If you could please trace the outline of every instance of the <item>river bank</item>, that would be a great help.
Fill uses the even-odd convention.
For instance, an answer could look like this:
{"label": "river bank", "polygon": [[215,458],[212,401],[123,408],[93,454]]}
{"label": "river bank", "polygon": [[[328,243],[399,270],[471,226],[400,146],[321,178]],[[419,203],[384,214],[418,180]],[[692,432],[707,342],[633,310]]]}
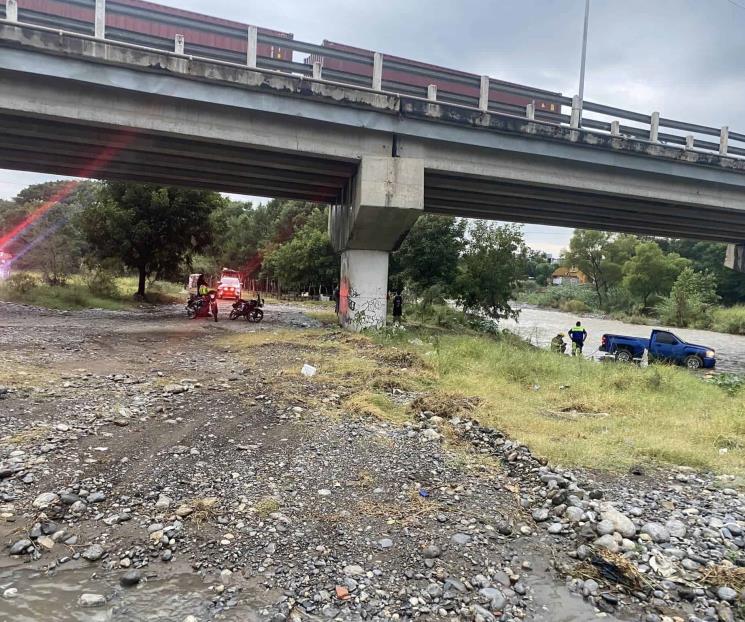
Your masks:
{"label": "river bank", "polygon": [[628,335],[638,337],[648,337],[652,329],[657,328],[671,331],[687,341],[709,347],[717,352],[717,371],[745,374],[745,336],[703,330],[678,328],[652,324],[642,325],[615,320],[592,314],[575,314],[524,305],[517,305],[520,312],[519,320],[503,320],[499,325],[513,332],[534,345],[547,348],[552,338],[559,332],[567,332],[580,319],[588,332],[588,339],[585,349],[585,356],[596,355],[600,346],[601,336],[606,333]]}
{"label": "river bank", "polygon": [[[738,399],[680,370],[593,365],[497,339],[451,333],[399,330],[364,336],[321,327],[294,305],[268,305],[263,323],[185,321],[180,308],[143,312],[36,313],[24,308],[2,309],[0,335],[6,348],[0,366],[0,531],[0,621],[129,620],[204,622],[215,620],[424,620],[589,622],[601,614],[609,620],[733,620],[742,613],[738,569],[745,543],[745,504],[736,475],[745,466],[737,422]],[[684,465],[698,454],[706,460],[699,469]],[[679,439],[683,451],[670,453],[670,438]],[[315,368],[315,376],[299,372],[306,363]]]}

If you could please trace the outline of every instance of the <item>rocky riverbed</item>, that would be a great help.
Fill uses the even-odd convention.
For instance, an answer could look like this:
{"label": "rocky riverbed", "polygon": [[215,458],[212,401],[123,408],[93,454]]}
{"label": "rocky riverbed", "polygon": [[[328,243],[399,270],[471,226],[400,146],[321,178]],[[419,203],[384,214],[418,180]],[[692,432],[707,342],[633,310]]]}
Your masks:
{"label": "rocky riverbed", "polygon": [[[0,305],[0,520],[0,621],[61,620],[441,620],[645,620],[724,621],[744,619],[745,512],[739,480],[681,469],[646,472],[640,467],[623,476],[556,468],[533,457],[527,447],[473,421],[472,400],[438,399],[434,392],[413,392],[391,385],[380,389],[408,411],[407,422],[394,422],[348,409],[357,386],[323,374],[303,376],[300,367],[322,346],[330,357],[343,332],[310,330],[317,324],[294,307],[269,307],[264,323],[185,321],[176,309],[119,313],[43,313],[23,307]],[[377,364],[381,376],[418,363],[363,340],[351,342],[363,360]],[[246,350],[240,337],[255,330],[278,336]]]}

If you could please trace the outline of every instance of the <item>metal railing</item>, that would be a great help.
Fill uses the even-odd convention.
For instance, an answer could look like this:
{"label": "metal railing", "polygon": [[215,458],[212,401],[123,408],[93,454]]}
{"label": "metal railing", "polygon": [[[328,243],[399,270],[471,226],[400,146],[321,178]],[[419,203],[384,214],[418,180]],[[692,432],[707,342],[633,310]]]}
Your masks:
{"label": "metal railing", "polygon": [[[677,146],[690,151],[714,152],[721,156],[745,157],[745,134],[730,132],[728,127],[715,128],[661,117],[660,112],[640,113],[587,101],[581,102],[578,95],[570,98],[557,93],[505,82],[491,78],[445,69],[394,57],[386,57],[381,53],[309,43],[261,31],[255,26],[247,26],[245,67],[300,75],[310,79],[337,83],[479,110],[515,116],[538,122],[567,126],[576,130],[601,133],[622,139],[632,139],[670,146]],[[294,51],[310,55],[303,62],[259,56],[259,44],[290,48]],[[95,0],[93,38],[117,41],[114,37],[106,37],[106,0]],[[187,54],[188,42],[183,34],[176,34],[173,43],[173,54],[224,63],[219,59]],[[384,69],[389,72],[402,72],[418,77],[421,86],[387,80]],[[363,70],[359,73],[324,67],[323,58],[353,63]],[[5,0],[5,21],[19,23],[19,0]],[[494,93],[514,96],[529,100],[526,106],[494,100]],[[717,141],[704,139],[700,136],[716,137]],[[473,95],[463,94],[463,89],[473,91]],[[623,120],[637,125],[620,124]],[[163,54],[162,48],[151,48]],[[662,129],[686,133],[671,133]],[[731,142],[742,143],[732,147]],[[70,32],[74,36],[85,36]]]}

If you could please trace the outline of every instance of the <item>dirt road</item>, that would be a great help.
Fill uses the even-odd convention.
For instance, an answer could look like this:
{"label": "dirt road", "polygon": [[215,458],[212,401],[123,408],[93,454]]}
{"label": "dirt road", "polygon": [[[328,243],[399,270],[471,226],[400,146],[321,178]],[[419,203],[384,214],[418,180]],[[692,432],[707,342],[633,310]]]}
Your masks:
{"label": "dirt road", "polygon": [[[315,330],[316,323],[294,307],[267,307],[264,323],[187,321],[176,308],[123,313],[46,313],[5,305],[0,310],[0,336],[3,346],[0,387],[0,542],[8,547],[0,556],[0,621],[61,620],[385,620],[389,619],[530,620],[591,620],[601,610],[609,620],[640,614],[633,598],[619,611],[619,598],[598,584],[582,598],[583,578],[569,583],[552,566],[577,563],[575,531],[593,516],[600,493],[578,488],[573,474],[543,468],[524,448],[469,421],[467,407],[453,403],[450,423],[427,405],[427,395],[407,390],[406,375],[421,362],[339,331]],[[354,370],[330,372],[331,362],[343,350],[357,355],[371,385],[385,385],[389,398],[411,413],[409,422],[397,424],[349,406],[360,386]],[[569,504],[566,492],[557,504],[554,489],[578,494],[576,522],[561,517]],[[311,361],[320,368],[315,377],[300,375],[302,364]],[[542,504],[552,509],[549,522],[534,510]],[[657,607],[677,611],[662,595]]]}

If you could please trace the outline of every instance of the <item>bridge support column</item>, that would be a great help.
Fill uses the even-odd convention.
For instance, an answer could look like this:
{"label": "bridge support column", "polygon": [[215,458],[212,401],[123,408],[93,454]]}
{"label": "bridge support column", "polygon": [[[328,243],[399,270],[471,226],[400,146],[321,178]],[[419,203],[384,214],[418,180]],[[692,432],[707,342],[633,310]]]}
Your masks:
{"label": "bridge support column", "polygon": [[344,204],[332,206],[329,218],[329,230],[333,246],[341,255],[339,318],[342,325],[356,331],[384,326],[386,321],[388,266],[389,253],[398,247],[423,210],[424,196],[424,168],[422,160],[409,158],[363,157],[356,175],[349,183],[344,199]]}
{"label": "bridge support column", "polygon": [[745,243],[741,243],[737,244],[728,244],[724,263],[725,267],[729,268],[738,272],[745,273]]}

